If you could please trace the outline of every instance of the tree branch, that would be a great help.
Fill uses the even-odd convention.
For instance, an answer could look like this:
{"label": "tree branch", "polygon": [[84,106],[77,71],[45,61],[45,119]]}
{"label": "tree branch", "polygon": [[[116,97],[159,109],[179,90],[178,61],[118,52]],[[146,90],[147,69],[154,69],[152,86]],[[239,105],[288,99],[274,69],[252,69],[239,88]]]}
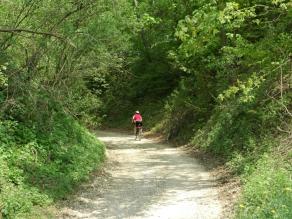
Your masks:
{"label": "tree branch", "polygon": [[58,34],[54,33],[46,32],[42,32],[36,31],[25,29],[20,29],[16,28],[12,29],[1,29],[0,27],[0,32],[11,33],[18,33],[23,32],[35,34],[49,36],[51,36],[62,40],[66,40],[65,38]]}
{"label": "tree branch", "polygon": [[61,40],[68,43],[69,44],[74,47],[76,47],[70,40],[56,33],[46,32],[37,31],[26,29],[17,28],[9,29],[1,29],[0,27],[0,32],[9,33],[19,33],[23,32],[28,33],[40,35],[51,37],[53,37],[57,39]]}

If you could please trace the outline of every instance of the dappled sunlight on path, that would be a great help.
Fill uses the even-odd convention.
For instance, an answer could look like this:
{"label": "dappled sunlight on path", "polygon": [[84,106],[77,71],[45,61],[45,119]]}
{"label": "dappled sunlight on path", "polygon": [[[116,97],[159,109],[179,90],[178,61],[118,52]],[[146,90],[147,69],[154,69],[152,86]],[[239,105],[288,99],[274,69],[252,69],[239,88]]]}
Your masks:
{"label": "dappled sunlight on path", "polygon": [[205,219],[220,218],[221,210],[221,206],[217,196],[216,185],[207,172],[195,159],[186,154],[183,150],[166,145],[158,144],[150,140],[144,139],[140,141],[135,141],[132,136],[105,132],[99,132],[98,136],[100,140],[106,143],[108,152],[108,158],[109,168],[106,170],[110,176],[104,186],[98,178],[92,184],[76,195],[76,199],[71,201],[66,208],[63,209],[60,218],[140,218],[154,219],[156,218],[169,219]]}

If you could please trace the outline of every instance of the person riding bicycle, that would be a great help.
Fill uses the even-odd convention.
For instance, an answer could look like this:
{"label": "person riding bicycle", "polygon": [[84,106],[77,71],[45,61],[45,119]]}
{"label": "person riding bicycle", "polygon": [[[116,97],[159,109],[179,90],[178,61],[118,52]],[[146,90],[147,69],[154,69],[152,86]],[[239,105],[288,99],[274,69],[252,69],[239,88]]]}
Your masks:
{"label": "person riding bicycle", "polygon": [[143,121],[142,116],[138,110],[137,110],[133,116],[132,119],[132,123],[135,125],[134,130],[135,135],[137,136],[137,132],[139,127],[143,128],[142,127],[142,124],[143,126],[142,121]]}

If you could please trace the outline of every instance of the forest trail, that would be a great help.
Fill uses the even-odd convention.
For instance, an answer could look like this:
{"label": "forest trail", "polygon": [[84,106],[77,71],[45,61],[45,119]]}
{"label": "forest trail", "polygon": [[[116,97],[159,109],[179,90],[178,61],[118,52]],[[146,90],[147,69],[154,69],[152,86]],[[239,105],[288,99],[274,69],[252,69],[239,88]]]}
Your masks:
{"label": "forest trail", "polygon": [[135,141],[133,136],[123,134],[107,132],[98,132],[98,138],[107,145],[107,154],[108,158],[105,170],[104,177],[99,176],[86,185],[84,185],[78,193],[62,207],[59,218],[121,219],[131,218],[132,219],[145,218],[150,219],[205,219],[220,218],[222,213],[222,205],[219,200],[216,188],[216,183],[205,168],[195,159],[191,157],[188,153],[180,148],[176,148],[163,144],[159,144],[152,140],[146,139],[139,141]]}

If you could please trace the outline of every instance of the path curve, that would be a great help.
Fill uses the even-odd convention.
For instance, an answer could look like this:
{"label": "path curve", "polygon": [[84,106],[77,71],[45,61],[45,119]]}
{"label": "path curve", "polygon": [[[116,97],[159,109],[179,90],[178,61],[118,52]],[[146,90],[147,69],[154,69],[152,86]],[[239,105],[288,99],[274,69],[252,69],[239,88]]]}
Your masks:
{"label": "path curve", "polygon": [[216,219],[221,217],[222,211],[222,205],[219,200],[215,182],[204,167],[197,161],[180,148],[175,148],[168,145],[158,144],[151,140],[143,139],[140,141],[135,141],[132,136],[118,133],[104,132],[98,132],[98,138],[107,145],[107,154],[108,158],[106,172],[107,177],[98,177],[76,194],[61,210],[60,218],[113,219],[205,219]]}

